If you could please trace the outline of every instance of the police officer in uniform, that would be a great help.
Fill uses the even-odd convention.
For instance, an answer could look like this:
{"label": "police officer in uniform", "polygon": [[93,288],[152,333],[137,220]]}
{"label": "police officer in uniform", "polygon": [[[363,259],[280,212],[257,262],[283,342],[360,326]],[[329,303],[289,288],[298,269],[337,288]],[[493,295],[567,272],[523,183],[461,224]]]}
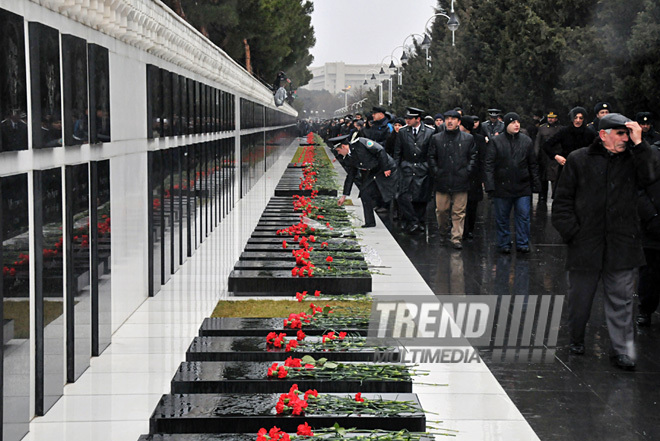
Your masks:
{"label": "police officer in uniform", "polygon": [[[539,174],[541,181],[541,189],[538,201],[542,203],[546,202],[549,186],[548,181],[552,182],[554,191],[556,181],[559,175],[559,165],[555,160],[550,161],[547,154],[541,148],[547,140],[557,134],[562,127],[558,121],[558,115],[553,111],[549,111],[546,115],[546,123],[540,125],[534,143],[534,151],[538,162]],[[558,147],[552,145],[551,149],[559,153]]]}
{"label": "police officer in uniform", "polygon": [[486,132],[486,136],[488,140],[492,140],[495,136],[503,132],[505,128],[504,123],[497,118],[501,115],[501,110],[499,109],[492,108],[488,110],[489,120],[483,123],[482,126]]}
{"label": "police officer in uniform", "polygon": [[653,128],[652,123],[652,114],[649,112],[637,112],[635,119],[640,125],[642,129],[642,135],[643,139],[649,143],[649,145],[654,145],[660,148],[660,134]]}
{"label": "police officer in uniform", "polygon": [[406,125],[400,129],[396,140],[394,152],[394,161],[400,167],[401,173],[397,202],[408,232],[412,234],[423,232],[426,206],[431,196],[431,182],[429,177],[428,150],[435,130],[420,122],[424,111],[418,108],[408,107],[405,117]]}
{"label": "police officer in uniform", "polygon": [[359,196],[363,204],[365,224],[361,227],[366,228],[375,227],[375,219],[374,210],[377,201],[381,200],[385,203],[389,203],[395,196],[397,181],[396,164],[381,145],[367,138],[355,136],[344,135],[329,139],[329,143],[336,143],[334,147],[342,164],[347,172],[343,189],[343,194],[338,201],[338,205],[342,206],[346,198],[350,193],[355,179],[359,172],[362,176],[362,182]]}

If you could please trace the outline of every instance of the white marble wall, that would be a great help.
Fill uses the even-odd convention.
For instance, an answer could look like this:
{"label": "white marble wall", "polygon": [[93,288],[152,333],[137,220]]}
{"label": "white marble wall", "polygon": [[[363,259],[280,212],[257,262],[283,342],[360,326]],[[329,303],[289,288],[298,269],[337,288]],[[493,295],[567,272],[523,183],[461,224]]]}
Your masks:
{"label": "white marble wall", "polygon": [[[111,328],[113,333],[135,312],[148,297],[148,235],[147,218],[151,200],[148,194],[148,151],[231,137],[236,139],[235,151],[240,152],[240,131],[223,132],[172,137],[153,140],[147,139],[147,110],[146,65],[150,64],[234,94],[238,125],[240,108],[238,104],[242,97],[275,109],[271,91],[249,74],[237,63],[157,0],[0,0],[0,7],[23,17],[25,21],[26,60],[29,60],[28,23],[35,21],[54,28],[62,34],[70,34],[107,48],[109,52],[111,141],[103,144],[74,146],[0,153],[0,177],[108,159],[110,160],[112,237],[112,307]],[[35,377],[34,337],[30,350],[32,385]],[[278,110],[293,116],[297,113],[286,104]],[[31,414],[34,415],[34,387],[31,393]],[[236,183],[240,182],[240,167],[236,172]],[[30,194],[29,206],[33,208],[34,200]],[[35,291],[33,285],[30,293],[33,300]]]}

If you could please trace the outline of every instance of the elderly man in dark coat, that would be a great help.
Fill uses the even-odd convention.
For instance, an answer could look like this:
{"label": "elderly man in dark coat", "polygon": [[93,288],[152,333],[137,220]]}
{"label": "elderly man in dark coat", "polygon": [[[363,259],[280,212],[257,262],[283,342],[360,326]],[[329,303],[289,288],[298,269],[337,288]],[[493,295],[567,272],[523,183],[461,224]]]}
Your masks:
{"label": "elderly man in dark coat", "polygon": [[375,220],[374,209],[377,201],[388,203],[394,198],[397,185],[396,165],[392,158],[387,154],[381,145],[367,138],[345,136],[329,139],[328,142],[337,143],[334,147],[338,154],[339,159],[347,171],[347,175],[344,183],[343,194],[338,201],[339,206],[344,204],[346,198],[350,193],[355,179],[359,172],[362,176],[359,198],[362,199],[365,224],[361,227],[366,228],[375,227]]}
{"label": "elderly man in dark coat", "polygon": [[618,368],[630,370],[635,368],[633,316],[633,293],[635,289],[636,269],[645,263],[642,247],[637,204],[637,190],[653,182],[660,174],[660,164],[648,144],[642,138],[642,130],[639,124],[619,114],[614,113],[603,116],[599,123],[598,137],[590,146],[579,149],[569,155],[559,181],[552,209],[552,223],[568,246],[567,267],[568,273],[568,305],[570,336],[570,352],[583,355],[585,332],[597,286],[602,280],[606,321],[610,338],[612,360]]}
{"label": "elderly man in dark coat", "polygon": [[470,186],[470,176],[475,163],[477,153],[473,136],[460,130],[461,116],[455,109],[444,113],[445,119],[445,130],[433,136],[429,150],[429,162],[434,178],[434,182],[436,205],[436,213],[440,234],[445,235],[448,226],[450,209],[452,223],[450,241],[454,249],[462,249],[461,239],[463,235],[468,193]]}
{"label": "elderly man in dark coat", "polygon": [[495,215],[497,238],[497,245],[500,252],[508,255],[511,251],[510,214],[513,207],[514,212],[516,239],[516,251],[525,254],[530,252],[529,241],[531,201],[532,193],[541,190],[536,157],[530,137],[520,132],[520,116],[512,111],[504,116],[504,133],[493,138],[488,144],[485,161],[485,190],[493,200]]}
{"label": "elderly man in dark coat", "polygon": [[431,139],[434,133],[433,129],[421,123],[421,118],[424,111],[420,109],[408,107],[405,119],[407,125],[400,129],[395,143],[394,156],[395,163],[400,167],[401,173],[399,185],[399,193],[397,200],[400,212],[406,223],[407,231],[412,234],[425,231],[423,227],[427,203],[430,199],[430,180],[428,174],[428,151]]}

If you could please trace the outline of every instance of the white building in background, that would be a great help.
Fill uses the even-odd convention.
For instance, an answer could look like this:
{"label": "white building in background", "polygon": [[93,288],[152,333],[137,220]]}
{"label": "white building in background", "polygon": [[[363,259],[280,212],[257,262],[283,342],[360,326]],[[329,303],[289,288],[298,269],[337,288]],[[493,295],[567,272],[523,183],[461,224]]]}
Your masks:
{"label": "white building in background", "polygon": [[[360,65],[346,64],[342,62],[336,62],[332,63],[327,63],[323,66],[310,68],[314,78],[304,88],[311,90],[326,90],[335,95],[350,86],[352,90],[361,87],[372,87],[376,85],[376,80],[371,79],[373,74],[377,79],[382,80],[385,75],[380,75],[381,65],[376,64],[370,65]],[[366,79],[368,86],[363,85]]]}

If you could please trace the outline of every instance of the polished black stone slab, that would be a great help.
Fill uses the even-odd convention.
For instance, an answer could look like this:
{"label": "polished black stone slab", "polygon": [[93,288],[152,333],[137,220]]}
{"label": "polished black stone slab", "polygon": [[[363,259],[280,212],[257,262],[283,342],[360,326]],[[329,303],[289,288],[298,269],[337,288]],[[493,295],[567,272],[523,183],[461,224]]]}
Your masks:
{"label": "polished black stone slab", "polygon": [[[345,349],[340,351],[326,350],[309,350],[297,349],[293,352],[287,352],[283,349],[267,348],[265,337],[194,337],[194,338],[186,353],[186,361],[246,361],[267,362],[283,361],[290,356],[301,358],[305,355],[309,355],[315,358],[325,358],[329,360],[350,361],[374,361],[376,349],[366,347]],[[398,352],[395,348],[393,362],[397,361]]]}
{"label": "polished black stone slab", "polygon": [[[282,431],[295,432],[298,425],[306,422],[313,427],[330,427],[337,423],[344,428],[353,427],[359,429],[371,429],[424,431],[426,427],[425,415],[415,394],[399,393],[388,393],[384,394],[364,394],[364,398],[404,401],[412,402],[420,410],[414,413],[383,417],[375,416],[367,413],[346,415],[327,413],[312,414],[308,411],[304,416],[276,415],[275,406],[279,398],[279,394],[256,394],[252,395],[230,394],[177,394],[163,395],[150,419],[150,433],[255,433],[261,428],[279,427]],[[354,394],[336,394],[349,397]]]}
{"label": "polished black stone slab", "polygon": [[[295,265],[293,261],[283,260],[274,260],[270,261],[256,260],[240,260],[234,265],[234,269],[239,270],[246,270],[291,271]],[[357,270],[368,270],[368,266],[364,260],[351,260],[349,265],[341,263],[334,263],[333,266],[338,269],[350,268]]]}
{"label": "polished black stone slab", "polygon": [[[246,251],[241,254],[240,260],[265,260],[263,261],[278,260],[295,261],[295,258],[289,249],[289,253],[285,253],[277,251],[272,251],[268,252],[262,251]],[[364,260],[364,256],[360,253],[354,252],[347,256],[341,258],[356,260]]]}
{"label": "polished black stone slab", "polygon": [[243,434],[235,433],[219,434],[221,433],[187,434],[163,434],[159,433],[155,434],[142,435],[137,441],[256,441],[256,433],[249,433]]}
{"label": "polished black stone slab", "polygon": [[[333,231],[324,231],[321,236],[318,231],[314,233],[319,240],[325,238],[340,238],[338,237],[346,238],[350,238],[355,239],[356,237],[355,233],[349,230],[343,230],[341,231],[335,230]],[[253,231],[251,237],[257,238],[262,237],[275,237],[282,238],[283,240],[288,238],[293,237],[293,235],[281,234],[277,234],[276,230],[268,231]]]}
{"label": "polished black stone slab", "polygon": [[268,362],[185,362],[180,365],[171,382],[171,393],[175,394],[194,393],[235,393],[239,394],[270,393],[287,393],[294,384],[298,385],[299,390],[304,390],[314,389],[321,393],[354,393],[358,392],[385,393],[412,393],[412,380],[395,381],[391,380],[370,379],[360,380],[310,379],[293,377],[281,379],[267,377],[267,372],[272,363]]}
{"label": "polished black stone slab", "polygon": [[[269,332],[284,333],[290,336],[296,336],[298,330],[283,326],[283,322],[284,318],[249,318],[227,317],[216,317],[214,318],[205,318],[200,328],[199,333],[200,336],[258,336],[265,337]],[[338,331],[342,331],[352,334],[366,335],[368,330],[368,326],[360,327],[351,326],[332,329],[328,329],[324,327],[319,327],[312,324],[303,324],[302,329],[308,336],[321,335],[331,330]],[[310,299],[314,299],[313,295]]]}
{"label": "polished black stone slab", "polygon": [[[297,187],[293,188],[283,188],[277,187],[274,191],[275,196],[292,196],[294,195],[309,196],[312,194],[312,190],[301,190]],[[338,193],[336,189],[317,188],[318,195],[337,196]]]}
{"label": "polished black stone slab", "polygon": [[[263,251],[265,252],[286,253],[290,254],[292,250],[298,248],[294,242],[288,243],[288,247],[284,249],[282,241],[280,241],[272,244],[256,243],[250,243],[246,244],[244,251],[248,252],[253,251],[259,252]],[[338,244],[328,244],[328,246],[321,248],[321,241],[317,241],[311,244],[311,247],[320,252],[328,251],[329,252],[357,253],[361,253],[361,248],[355,244],[353,248],[348,248],[348,245]]]}
{"label": "polished black stone slab", "polygon": [[312,291],[319,290],[326,294],[347,294],[371,292],[372,288],[372,279],[370,274],[363,276],[350,275],[332,276],[293,277],[291,271],[261,270],[234,270],[229,274],[228,290],[237,293],[243,292],[284,293],[292,294],[298,291]]}
{"label": "polished black stone slab", "polygon": [[[163,434],[159,433],[155,434],[142,435],[137,441],[256,441],[256,433],[247,433],[243,434],[237,433],[230,433],[188,434]],[[351,438],[358,435],[363,435],[365,434],[356,432],[355,434],[346,433],[346,438]],[[433,441],[433,439],[428,437],[421,437],[419,441]]]}

